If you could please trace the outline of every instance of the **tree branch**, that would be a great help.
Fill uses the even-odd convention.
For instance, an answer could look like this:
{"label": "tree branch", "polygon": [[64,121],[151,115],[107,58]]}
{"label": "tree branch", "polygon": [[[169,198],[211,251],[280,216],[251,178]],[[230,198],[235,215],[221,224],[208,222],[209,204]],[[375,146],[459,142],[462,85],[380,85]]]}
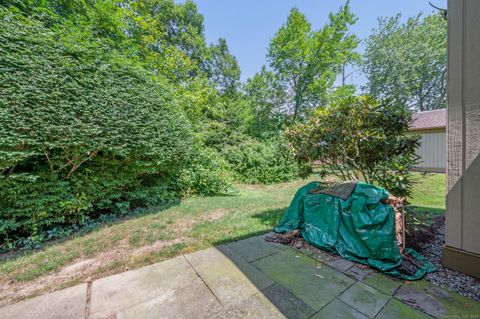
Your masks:
{"label": "tree branch", "polygon": [[91,152],[88,158],[87,158],[82,161],[77,165],[72,162],[73,165],[71,169],[68,174],[64,177],[63,178],[63,179],[67,179],[71,177],[73,174],[81,165],[97,156],[98,152],[98,150]]}

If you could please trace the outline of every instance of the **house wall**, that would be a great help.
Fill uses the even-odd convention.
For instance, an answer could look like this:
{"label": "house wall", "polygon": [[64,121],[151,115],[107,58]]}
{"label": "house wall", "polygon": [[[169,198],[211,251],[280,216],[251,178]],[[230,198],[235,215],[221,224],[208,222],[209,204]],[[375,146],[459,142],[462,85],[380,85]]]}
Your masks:
{"label": "house wall", "polygon": [[440,172],[444,173],[446,169],[446,134],[445,130],[439,130],[435,131],[416,131],[415,133],[421,136],[420,143],[420,147],[416,151],[417,156],[419,156],[418,164],[414,166],[416,171],[435,172]]}
{"label": "house wall", "polygon": [[480,148],[480,0],[449,0],[448,7],[448,98],[447,121],[447,165],[446,240],[444,252],[444,264],[448,267],[480,277]]}

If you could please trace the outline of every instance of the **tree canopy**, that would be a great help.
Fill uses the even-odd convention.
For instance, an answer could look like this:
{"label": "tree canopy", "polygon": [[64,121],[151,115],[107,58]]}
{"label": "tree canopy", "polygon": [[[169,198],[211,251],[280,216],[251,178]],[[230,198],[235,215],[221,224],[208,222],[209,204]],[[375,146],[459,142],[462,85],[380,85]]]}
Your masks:
{"label": "tree canopy", "polygon": [[240,86],[240,75],[241,73],[240,68],[236,59],[229,51],[226,39],[220,38],[217,44],[212,44],[210,47],[210,61],[208,71],[213,83],[217,85],[217,88],[221,94],[232,95],[236,93]]}
{"label": "tree canopy", "polygon": [[268,49],[267,59],[271,68],[288,97],[285,107],[292,116],[292,121],[303,115],[310,108],[324,105],[328,97],[332,95],[334,90],[333,85],[342,68],[343,64],[358,59],[359,55],[354,52],[359,42],[356,36],[348,33],[348,27],[356,22],[356,16],[350,12],[348,1],[338,12],[329,14],[329,21],[319,30],[313,30],[305,15],[296,8],[292,9],[286,23],[280,28],[272,40]]}
{"label": "tree canopy", "polygon": [[417,159],[415,153],[419,137],[412,134],[406,134],[411,118],[411,111],[397,106],[386,100],[378,101],[370,96],[351,97],[336,99],[326,106],[315,110],[307,121],[295,125],[288,129],[286,133],[287,138],[301,167],[302,173],[308,176],[312,169],[313,161],[320,161],[321,165],[317,168],[322,176],[336,176],[342,180],[362,180],[368,183],[375,183],[385,188],[397,196],[404,196],[408,195],[412,185],[410,178],[410,171]]}
{"label": "tree canopy", "polygon": [[379,19],[379,25],[367,39],[365,54],[364,71],[368,79],[367,89],[376,97],[386,97],[394,99],[398,105],[404,105],[410,108],[421,111],[442,108],[446,106],[447,39],[447,25],[445,19],[439,13],[422,18],[421,15],[408,19],[406,23],[400,23],[401,16]]}

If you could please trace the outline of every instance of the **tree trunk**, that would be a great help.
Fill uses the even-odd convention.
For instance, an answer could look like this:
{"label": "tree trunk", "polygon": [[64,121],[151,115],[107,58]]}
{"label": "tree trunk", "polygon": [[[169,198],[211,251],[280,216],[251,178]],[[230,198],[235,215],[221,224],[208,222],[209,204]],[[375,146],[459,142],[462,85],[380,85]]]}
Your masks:
{"label": "tree trunk", "polygon": [[299,110],[301,104],[299,100],[301,99],[299,97],[295,97],[294,113],[293,116],[292,124],[295,123],[296,120],[298,116]]}

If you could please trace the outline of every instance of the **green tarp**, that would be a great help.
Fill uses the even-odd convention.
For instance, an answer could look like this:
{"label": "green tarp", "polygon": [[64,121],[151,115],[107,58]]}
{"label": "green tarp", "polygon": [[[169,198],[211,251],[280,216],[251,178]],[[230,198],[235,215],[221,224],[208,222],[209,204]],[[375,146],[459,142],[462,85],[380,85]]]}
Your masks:
{"label": "green tarp", "polygon": [[407,253],[416,266],[414,272],[406,273],[402,271],[402,262],[404,258],[397,245],[395,229],[395,214],[393,209],[390,205],[380,202],[388,197],[387,191],[369,184],[358,182],[351,193],[346,199],[317,191],[321,186],[320,182],[311,182],[298,190],[280,223],[274,230],[278,233],[284,233],[300,229],[303,238],[310,244],[322,249],[335,252],[344,258],[376,268],[388,274],[407,280],[413,280],[421,278],[427,273],[435,270],[432,264],[422,256],[411,249],[407,249]]}

